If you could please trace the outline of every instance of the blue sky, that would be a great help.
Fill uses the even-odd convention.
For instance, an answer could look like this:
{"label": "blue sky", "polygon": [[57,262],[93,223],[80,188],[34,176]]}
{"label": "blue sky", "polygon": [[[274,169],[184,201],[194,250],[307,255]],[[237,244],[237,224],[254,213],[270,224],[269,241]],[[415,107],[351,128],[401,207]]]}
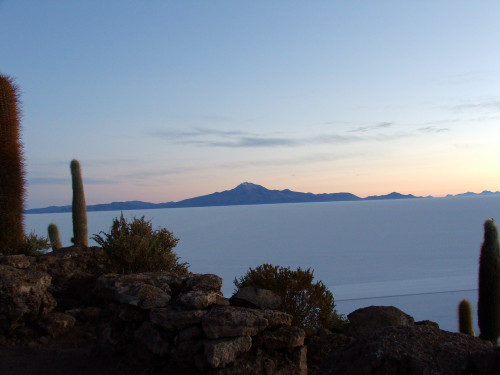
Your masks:
{"label": "blue sky", "polygon": [[70,162],[74,157],[81,162],[88,204],[130,200],[158,202],[174,201],[232,188],[247,180],[270,188],[319,193],[348,191],[361,196],[397,192],[439,196],[449,193],[500,189],[500,3],[496,1],[209,1],[54,1],[0,0],[1,73],[14,77],[21,91],[26,168],[28,185],[27,208],[71,204]]}

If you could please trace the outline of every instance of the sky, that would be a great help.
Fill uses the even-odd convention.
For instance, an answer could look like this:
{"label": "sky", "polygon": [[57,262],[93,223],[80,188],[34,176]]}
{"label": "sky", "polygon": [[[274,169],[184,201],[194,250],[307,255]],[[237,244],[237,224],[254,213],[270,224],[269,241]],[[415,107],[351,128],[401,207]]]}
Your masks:
{"label": "sky", "polygon": [[362,197],[396,192],[426,196],[500,189],[500,1],[473,2],[466,0],[398,1],[240,1],[94,0],[78,1],[46,0],[0,0],[0,73],[14,78],[19,88],[22,107],[22,128],[27,186],[26,208],[71,204],[70,160],[80,160],[87,204],[134,200],[163,203],[227,190],[247,181],[273,189],[318,193],[350,192]]}

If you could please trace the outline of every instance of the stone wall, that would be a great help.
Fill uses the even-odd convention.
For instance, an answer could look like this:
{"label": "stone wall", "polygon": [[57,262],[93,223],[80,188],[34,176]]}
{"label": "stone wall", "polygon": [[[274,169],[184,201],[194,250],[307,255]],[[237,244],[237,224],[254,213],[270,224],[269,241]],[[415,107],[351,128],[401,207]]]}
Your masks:
{"label": "stone wall", "polygon": [[[251,304],[254,308],[235,306],[246,303],[241,298],[234,300],[233,305],[221,294],[222,278],[212,274],[183,276],[162,272],[154,272],[129,275],[104,274],[102,265],[105,260],[101,248],[79,248],[73,247],[60,250],[38,258],[21,255],[0,256],[0,344],[45,341],[68,333],[78,324],[92,324],[97,332],[97,353],[114,355],[127,360],[124,366],[143,370],[157,368],[181,374],[307,374],[307,359],[304,330],[291,326],[292,315]],[[261,293],[270,300],[277,297]]]}
{"label": "stone wall", "polygon": [[412,317],[394,307],[372,306],[357,310],[348,315],[349,322],[341,334],[323,330],[307,338],[303,330],[291,325],[292,316],[274,309],[279,305],[278,297],[267,290],[242,290],[229,300],[220,293],[222,278],[212,274],[182,276],[160,272],[154,272],[131,275],[104,274],[105,255],[101,248],[72,248],[59,250],[37,258],[22,255],[0,256],[0,345],[37,346],[73,336],[80,331],[92,338],[95,356],[109,355],[112,361],[122,361],[123,373],[228,374],[310,374],[431,374],[500,374],[500,347],[492,347],[491,343],[475,337],[440,330],[436,322],[415,322]]}
{"label": "stone wall", "polygon": [[233,306],[221,293],[222,279],[214,274],[179,276],[166,273],[143,273],[133,275],[104,275],[98,278],[96,284],[96,293],[108,302],[104,314],[107,318],[101,323],[99,342],[101,348],[137,356],[138,366],[142,360],[150,365],[186,371],[190,373],[229,374],[307,374],[307,362],[304,330],[291,326],[292,316],[277,310],[255,309]]}

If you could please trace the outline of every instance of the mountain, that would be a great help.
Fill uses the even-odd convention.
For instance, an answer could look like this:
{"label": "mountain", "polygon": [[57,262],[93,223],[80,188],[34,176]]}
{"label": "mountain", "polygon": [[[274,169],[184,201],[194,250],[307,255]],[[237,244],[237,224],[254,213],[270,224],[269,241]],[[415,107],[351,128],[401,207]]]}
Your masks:
{"label": "mountain", "polygon": [[[413,195],[405,195],[395,192],[385,195],[361,198],[353,194],[344,192],[338,193],[325,193],[319,194],[295,192],[288,189],[282,190],[270,190],[262,186],[248,182],[244,182],[233,189],[192,198],[187,199],[177,202],[153,203],[138,201],[114,202],[106,204],[88,205],[87,211],[112,211],[146,209],[169,208],[198,207],[267,204],[292,203],[319,202],[344,201],[376,200],[420,198]],[[71,205],[66,206],[53,206],[26,210],[26,214],[49,213],[58,213],[71,212]]]}
{"label": "mountain", "polygon": [[421,197],[417,197],[411,194],[406,195],[395,192],[386,195],[376,196],[369,196],[363,199],[366,200],[378,200],[397,199],[404,199],[419,198],[423,198]]}
{"label": "mountain", "polygon": [[247,182],[245,182],[233,189],[193,198],[188,199],[175,203],[175,207],[195,207],[216,206],[239,205],[267,204],[286,203],[313,202],[338,201],[345,201],[360,200],[361,198],[349,193],[318,194],[294,192],[288,189],[282,190],[269,190],[262,186]]}
{"label": "mountain", "polygon": [[446,197],[464,197],[479,196],[483,196],[500,195],[500,191],[492,192],[493,191],[484,190],[484,191],[480,193],[468,192],[460,194],[453,195],[451,194],[446,195]]}

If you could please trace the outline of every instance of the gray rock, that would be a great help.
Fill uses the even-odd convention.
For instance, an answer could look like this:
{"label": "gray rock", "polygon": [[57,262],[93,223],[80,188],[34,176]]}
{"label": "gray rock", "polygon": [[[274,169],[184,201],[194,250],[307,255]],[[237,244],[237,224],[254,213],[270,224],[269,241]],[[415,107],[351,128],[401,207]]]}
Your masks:
{"label": "gray rock", "polygon": [[349,323],[346,328],[345,332],[347,336],[351,336],[357,338],[373,335],[379,329],[390,326],[408,326],[414,324],[414,318],[393,306],[370,306],[368,307],[358,309],[348,315]]}
{"label": "gray rock", "polygon": [[304,330],[298,327],[292,326],[285,326],[287,327],[282,327],[272,330],[266,330],[255,339],[257,345],[265,346],[268,349],[282,349],[293,348],[303,346],[306,335]]}
{"label": "gray rock", "polygon": [[107,257],[105,251],[99,247],[83,247],[73,246],[71,247],[63,248],[52,251],[41,256],[38,259],[39,264],[36,266],[44,267],[48,273],[52,276],[52,284],[60,288],[70,279],[81,279],[89,277],[93,279],[104,273],[104,267]]}
{"label": "gray rock", "polygon": [[198,325],[202,322],[202,318],[208,311],[200,310],[175,310],[168,308],[157,308],[150,311],[150,318],[151,322],[160,326],[168,330],[180,330],[192,326]]}
{"label": "gray rock", "polygon": [[222,285],[222,278],[216,275],[212,274],[196,274],[187,278],[185,286],[186,291],[209,291],[221,293],[220,292]]}
{"label": "gray rock", "polygon": [[32,321],[47,314],[55,308],[56,302],[52,295],[48,292],[48,288],[51,284],[51,276],[44,272],[32,269],[25,270],[19,269],[4,265],[0,265],[0,331],[5,330],[9,331],[23,325],[25,321]]}
{"label": "gray rock", "polygon": [[176,302],[188,309],[203,309],[209,306],[214,305],[220,305],[225,306],[229,305],[229,301],[225,298],[218,292],[198,290],[199,291],[191,291],[180,295]]}
{"label": "gray rock", "polygon": [[262,317],[268,321],[268,327],[285,326],[289,326],[292,324],[293,316],[284,312],[272,310],[257,310],[257,313]]}
{"label": "gray rock", "polygon": [[0,256],[0,264],[11,266],[11,267],[21,269],[25,269],[29,267],[34,259],[33,257],[29,257],[25,255],[21,254],[15,254],[17,255]]}
{"label": "gray rock", "polygon": [[216,369],[208,372],[211,375],[243,375],[254,374],[277,375],[308,375],[307,360],[307,347],[299,347],[286,352],[276,351],[267,351],[257,350],[255,354],[247,358],[240,360],[225,368]]}
{"label": "gray rock", "polygon": [[60,336],[67,333],[72,330],[76,322],[76,320],[72,315],[58,312],[51,312],[40,319],[37,323],[40,328],[42,328],[45,333],[49,335],[53,338]]}
{"label": "gray rock", "polygon": [[388,326],[377,331],[376,335],[361,338],[335,351],[323,361],[320,371],[322,375],[338,374],[349,375],[375,375],[418,374],[467,375],[471,373],[472,365],[470,353],[476,351],[490,348],[492,344],[477,338],[462,334],[443,331],[430,325],[423,325],[403,326]]}
{"label": "gray rock", "polygon": [[269,326],[269,321],[260,314],[259,315],[259,310],[248,310],[243,308],[231,307],[213,307],[202,319],[202,328],[208,338],[215,339],[226,337],[245,336],[253,336]]}
{"label": "gray rock", "polygon": [[281,297],[269,290],[252,287],[246,287],[242,288],[230,298],[230,302],[232,306],[236,306],[252,308],[269,309],[275,309],[279,307],[281,303]]}
{"label": "gray rock", "polygon": [[167,341],[163,339],[157,329],[154,328],[152,324],[148,322],[144,322],[134,333],[134,338],[141,342],[153,353],[162,356],[166,355],[169,351],[169,345]]}
{"label": "gray rock", "polygon": [[250,336],[243,336],[243,337],[215,340],[206,340],[204,343],[204,351],[207,362],[213,368],[223,367],[230,363],[234,362],[236,360],[237,356],[250,350],[252,346],[252,340]]}
{"label": "gray rock", "polygon": [[96,288],[97,292],[100,296],[109,298],[119,303],[127,304],[145,309],[149,309],[168,306],[171,298],[170,294],[171,290],[168,284],[161,284],[157,286],[153,285],[156,280],[145,274],[122,275],[110,274],[99,276],[96,282]]}
{"label": "gray rock", "polygon": [[187,275],[180,275],[173,273],[162,271],[158,271],[154,272],[145,272],[141,274],[148,277],[151,283],[156,286],[163,290],[167,291],[171,295],[178,294],[185,285],[188,277]]}

